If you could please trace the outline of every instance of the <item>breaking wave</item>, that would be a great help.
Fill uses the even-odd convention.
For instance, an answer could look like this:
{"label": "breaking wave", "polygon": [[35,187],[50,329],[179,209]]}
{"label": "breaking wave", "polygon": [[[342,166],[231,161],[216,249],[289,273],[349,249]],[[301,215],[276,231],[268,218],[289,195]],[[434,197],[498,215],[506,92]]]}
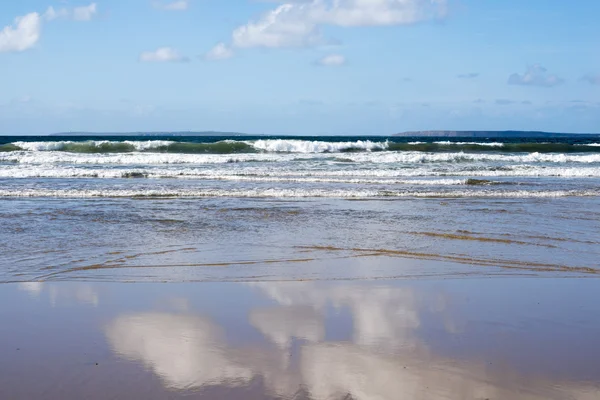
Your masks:
{"label": "breaking wave", "polygon": [[511,163],[600,163],[600,153],[592,154],[555,154],[539,153],[517,154],[452,152],[421,152],[417,151],[395,152],[388,151],[380,152],[369,152],[347,153],[342,160],[330,157],[327,153],[314,153],[304,158],[297,153],[277,153],[271,152],[253,153],[241,152],[237,154],[226,153],[222,154],[211,153],[207,154],[140,152],[118,153],[90,153],[86,154],[58,151],[13,151],[0,153],[0,162],[9,163],[34,164],[50,163],[89,164],[114,164],[118,165],[137,164],[214,164],[244,162],[261,162],[324,161],[376,163],[386,164],[390,163],[409,164],[446,163],[498,162]]}
{"label": "breaking wave", "polygon": [[21,141],[0,145],[0,152],[13,152],[18,151],[45,152],[94,153],[134,153],[138,152],[188,154],[229,154],[252,153],[297,153],[304,154],[327,153],[368,152],[379,152],[383,151],[400,152],[450,153],[454,152],[477,153],[485,152],[504,153],[599,153],[599,143],[582,144],[560,143],[522,143],[441,141],[429,142],[422,141],[414,142],[397,142],[392,140],[378,141],[367,140],[345,141],[329,141],[289,139],[260,139],[250,141],[228,140],[206,143],[175,141],[170,140],[124,141],[93,140],[85,141]]}
{"label": "breaking wave", "polygon": [[83,198],[105,197],[112,198],[185,198],[220,197],[253,198],[316,198],[325,197],[329,198],[362,199],[394,198],[546,198],[599,196],[600,192],[592,190],[561,190],[545,191],[519,190],[515,191],[481,190],[424,191],[400,190],[346,190],[324,189],[280,189],[276,188],[254,189],[235,189],[231,190],[215,189],[110,189],[25,189],[0,189],[0,197]]}
{"label": "breaking wave", "polygon": [[469,179],[518,178],[554,177],[559,178],[600,178],[600,167],[552,167],[529,165],[519,165],[498,167],[472,167],[467,165],[463,168],[389,168],[367,169],[363,168],[347,169],[328,168],[319,170],[303,168],[279,168],[275,170],[264,165],[255,167],[250,166],[232,168],[217,165],[199,168],[185,165],[151,166],[125,166],[116,168],[111,166],[90,168],[86,166],[52,165],[14,164],[0,168],[0,178],[89,178],[112,179],[118,178],[187,179],[275,182],[311,182],[392,184],[453,185],[464,184]]}

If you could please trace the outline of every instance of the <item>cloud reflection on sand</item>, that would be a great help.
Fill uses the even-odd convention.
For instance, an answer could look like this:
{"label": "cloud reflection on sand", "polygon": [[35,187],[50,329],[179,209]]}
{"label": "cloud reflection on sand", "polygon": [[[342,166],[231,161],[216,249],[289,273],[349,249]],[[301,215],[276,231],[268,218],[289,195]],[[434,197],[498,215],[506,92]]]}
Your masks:
{"label": "cloud reflection on sand", "polygon": [[70,300],[74,299],[79,303],[90,305],[97,307],[100,301],[99,296],[96,290],[92,285],[84,284],[79,284],[72,286],[52,284],[48,284],[44,282],[21,282],[17,287],[21,290],[27,292],[32,298],[39,298],[46,292],[50,300],[51,305],[55,306],[60,299]]}
{"label": "cloud reflection on sand", "polygon": [[302,339],[309,342],[318,342],[324,339],[325,332],[323,320],[323,316],[318,313],[314,310],[305,306],[292,306],[284,308],[271,308],[251,310],[249,317],[250,323],[274,343],[282,350],[288,349],[291,345],[293,338]]}
{"label": "cloud reflection on sand", "polygon": [[[188,389],[216,385],[239,388],[258,378],[265,384],[265,397],[288,398],[304,393],[314,400],[344,399],[350,398],[357,400],[412,399],[421,400],[506,398],[529,400],[564,399],[590,400],[599,398],[598,387],[576,382],[556,382],[536,376],[534,371],[528,377],[511,370],[490,369],[484,362],[445,358],[435,354],[418,335],[423,322],[419,314],[426,308],[442,319],[443,326],[451,326],[442,295],[429,303],[412,288],[377,285],[321,285],[314,283],[251,283],[250,287],[273,301],[274,306],[249,310],[248,323],[259,331],[270,345],[251,343],[240,345],[228,344],[221,328],[208,318],[187,314],[143,313],[120,316],[108,325],[105,333],[115,352],[127,359],[141,362],[160,377],[166,386],[173,389]],[[326,341],[326,325],[329,307],[349,310],[353,321],[352,341]],[[296,341],[298,356],[290,359]],[[234,335],[243,335],[243,332],[228,332]]]}
{"label": "cloud reflection on sand", "polygon": [[[351,311],[354,329],[353,335],[354,343],[358,345],[383,345],[387,347],[394,347],[398,345],[405,345],[413,330],[419,327],[420,323],[417,308],[417,299],[412,289],[406,288],[395,288],[384,286],[378,286],[344,285],[329,287],[320,286],[310,283],[305,284],[289,283],[274,283],[264,282],[247,284],[259,289],[272,299],[282,305],[278,312],[291,316],[295,315],[293,307],[301,305],[312,308],[317,312],[324,313],[324,305],[329,304],[338,309],[346,307]],[[410,339],[413,344],[415,339]]]}
{"label": "cloud reflection on sand", "polygon": [[183,389],[227,382],[228,385],[239,385],[249,381],[253,374],[251,368],[235,360],[235,356],[222,341],[222,333],[218,326],[205,318],[187,315],[175,315],[159,313],[143,313],[118,317],[106,329],[106,334],[115,352],[128,359],[140,360],[164,380],[169,387]]}

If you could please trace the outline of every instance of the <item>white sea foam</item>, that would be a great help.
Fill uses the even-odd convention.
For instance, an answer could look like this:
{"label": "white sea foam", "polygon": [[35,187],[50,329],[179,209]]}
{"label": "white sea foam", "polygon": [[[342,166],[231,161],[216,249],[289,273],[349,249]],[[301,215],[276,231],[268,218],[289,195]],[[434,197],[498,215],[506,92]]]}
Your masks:
{"label": "white sea foam", "polygon": [[[292,171],[279,170],[275,173],[279,176],[314,176],[386,178],[422,177],[544,177],[583,178],[600,177],[600,167],[549,167],[530,165],[516,165],[512,166],[506,166],[501,169],[487,168],[476,169],[470,168],[448,169],[443,170],[419,167],[411,169],[387,169],[383,168],[373,169],[357,169],[337,170],[333,169],[323,170],[305,170],[301,169]],[[237,173],[247,173],[251,175],[270,175],[274,173],[269,170],[245,169]]]}
{"label": "white sea foam", "polygon": [[600,163],[600,154],[589,154],[583,155],[561,154],[532,153],[521,155],[496,154],[482,153],[466,153],[462,152],[446,153],[414,152],[381,152],[372,154],[360,153],[352,154],[345,156],[355,162],[392,163],[408,164],[423,163],[443,163],[476,162],[495,162],[518,163],[534,163],[538,162],[551,163]]}
{"label": "white sea foam", "polygon": [[[417,165],[413,168],[388,168],[384,165],[377,168],[364,168],[372,165],[366,165],[362,167],[342,168],[333,164],[323,168],[304,168],[305,164],[298,166],[289,163],[275,168],[269,163],[265,164],[249,163],[247,164],[221,164],[200,166],[196,167],[176,164],[136,166],[132,168],[127,166],[116,168],[108,165],[91,168],[87,165],[38,164],[13,164],[0,166],[0,178],[111,178],[132,177],[198,179],[261,181],[271,180],[276,181],[352,183],[405,184],[419,184],[412,180],[406,183],[407,179],[428,177],[461,178],[482,177],[486,178],[503,177],[524,177],[589,178],[600,177],[600,167],[587,167],[576,166],[552,167],[529,164],[504,166],[500,168],[490,167],[474,167],[470,164],[452,164],[446,168],[440,168],[435,165]],[[456,179],[448,179],[449,184],[458,184]],[[446,184],[442,180],[437,179],[439,185]]]}
{"label": "white sea foam", "polygon": [[145,197],[151,198],[156,197],[228,197],[251,198],[316,198],[320,197],[339,198],[378,198],[387,197],[408,198],[412,197],[423,198],[534,198],[579,197],[599,196],[600,192],[591,190],[569,190],[535,191],[462,190],[442,191],[433,191],[353,190],[301,189],[282,189],[276,188],[237,190],[211,189],[198,190],[188,189],[87,189],[35,189],[22,188],[18,189],[0,189],[0,197],[48,197],[71,198],[113,197],[122,198]]}
{"label": "white sea foam", "polygon": [[[436,143],[434,144],[446,145],[475,145],[479,146],[496,147],[503,147],[505,143],[495,142],[462,142],[442,141],[433,142]],[[419,144],[424,142],[417,142]]]}
{"label": "white sea foam", "polygon": [[260,140],[245,142],[259,150],[271,152],[306,153],[333,153],[351,150],[361,150],[365,151],[382,150],[388,149],[388,142],[357,141],[351,142],[335,142],[313,141],[297,140],[276,139],[272,140]]}
{"label": "white sea foam", "polygon": [[[28,164],[51,164],[55,163],[72,164],[99,164],[132,165],[148,164],[152,165],[161,164],[211,164],[260,161],[286,162],[301,159],[305,161],[316,161],[329,159],[332,155],[321,153],[314,153],[303,157],[293,153],[265,153],[253,154],[249,153],[231,154],[132,153],[112,153],[108,154],[31,151],[0,152],[0,162],[8,162]],[[532,153],[520,155],[454,152],[450,153],[408,152],[395,152],[385,151],[369,153],[344,153],[343,159],[352,162],[365,163],[404,164],[445,163],[473,163],[488,162],[511,163],[600,163],[600,154],[564,154]]]}
{"label": "white sea foam", "polygon": [[108,154],[90,153],[44,152],[17,151],[13,152],[0,153],[0,162],[10,162],[28,164],[83,164],[88,165],[92,164],[101,165],[146,165],[169,164],[217,164],[237,162],[260,161],[283,161],[292,160],[298,155],[286,154],[213,154],[149,153],[112,153]]}
{"label": "white sea foam", "polygon": [[0,168],[0,178],[88,178],[111,179],[139,177],[143,178],[158,179],[162,178],[212,180],[248,182],[310,183],[359,184],[441,186],[467,185],[467,179],[384,179],[369,175],[345,176],[337,177],[333,174],[308,172],[304,173],[285,172],[279,173],[271,171],[250,171],[246,173],[239,171],[235,172],[228,170],[202,170],[187,168],[183,169],[179,168],[171,169],[162,168],[108,169],[94,169],[53,166],[49,167],[35,166],[17,167]]}

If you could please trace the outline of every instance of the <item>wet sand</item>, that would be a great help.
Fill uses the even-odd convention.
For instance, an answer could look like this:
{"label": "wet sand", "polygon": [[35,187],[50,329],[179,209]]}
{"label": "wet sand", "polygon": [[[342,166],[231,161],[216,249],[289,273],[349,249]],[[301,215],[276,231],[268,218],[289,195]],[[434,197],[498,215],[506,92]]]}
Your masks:
{"label": "wet sand", "polygon": [[44,282],[0,285],[0,399],[123,399],[127,398],[270,399],[360,400],[383,399],[561,399],[600,399],[600,295],[597,278],[543,277],[455,277],[451,279],[436,278],[368,281],[255,282],[235,283],[158,283]]}
{"label": "wet sand", "polygon": [[138,399],[193,398],[205,399],[420,400],[462,399],[485,400],[595,400],[600,398],[600,294],[599,290],[600,218],[597,199],[568,198],[560,199],[424,199],[351,201],[336,199],[288,200],[268,199],[156,199],[2,200],[0,224],[0,399]]}

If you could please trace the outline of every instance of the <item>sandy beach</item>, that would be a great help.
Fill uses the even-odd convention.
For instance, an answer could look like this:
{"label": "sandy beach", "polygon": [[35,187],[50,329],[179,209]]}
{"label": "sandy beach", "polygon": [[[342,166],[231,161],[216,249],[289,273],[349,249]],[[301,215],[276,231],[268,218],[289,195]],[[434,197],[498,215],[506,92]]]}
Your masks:
{"label": "sandy beach", "polygon": [[399,281],[204,283],[173,284],[71,283],[29,283],[2,285],[0,301],[12,307],[2,307],[0,335],[0,397],[8,399],[27,398],[85,398],[314,399],[597,399],[600,394],[600,354],[596,343],[600,328],[597,316],[600,311],[595,279],[532,278],[500,278],[403,280]]}
{"label": "sandy beach", "polygon": [[[375,399],[597,399],[600,395],[600,355],[596,344],[600,329],[598,318],[596,213],[584,209],[597,200],[568,198],[543,200],[479,199],[348,200],[176,199],[4,200],[3,220],[10,222],[3,252],[3,283],[0,287],[0,399],[141,398],[370,400]],[[27,253],[19,248],[23,242],[31,243]]]}

